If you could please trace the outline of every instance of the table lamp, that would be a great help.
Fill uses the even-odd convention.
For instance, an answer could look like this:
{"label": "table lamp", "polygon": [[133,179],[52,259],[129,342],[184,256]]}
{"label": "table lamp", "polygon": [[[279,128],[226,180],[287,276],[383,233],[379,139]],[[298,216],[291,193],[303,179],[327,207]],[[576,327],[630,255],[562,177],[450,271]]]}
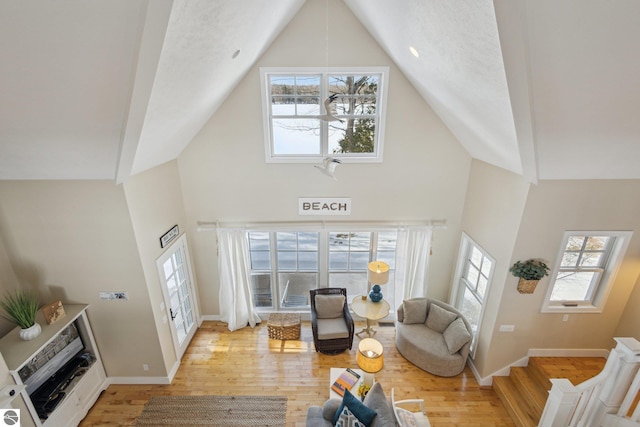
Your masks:
{"label": "table lamp", "polygon": [[384,285],[388,282],[389,274],[389,265],[384,262],[380,261],[373,261],[368,264],[368,282],[374,285],[371,290],[369,296],[372,302],[379,302],[382,298],[382,294],[380,289],[380,285]]}
{"label": "table lamp", "polygon": [[358,366],[364,371],[368,373],[374,373],[380,371],[384,365],[383,348],[380,342],[371,338],[366,338],[361,340],[358,347],[357,360]]}

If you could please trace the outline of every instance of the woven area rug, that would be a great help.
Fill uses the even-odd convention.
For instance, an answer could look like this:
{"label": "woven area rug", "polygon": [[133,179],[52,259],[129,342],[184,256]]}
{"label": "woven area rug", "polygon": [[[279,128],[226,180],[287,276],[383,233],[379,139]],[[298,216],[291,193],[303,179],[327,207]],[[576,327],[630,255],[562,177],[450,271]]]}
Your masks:
{"label": "woven area rug", "polygon": [[137,426],[199,426],[203,425],[212,426],[285,426],[287,398],[282,396],[160,396],[151,398],[145,406],[142,413],[137,420]]}

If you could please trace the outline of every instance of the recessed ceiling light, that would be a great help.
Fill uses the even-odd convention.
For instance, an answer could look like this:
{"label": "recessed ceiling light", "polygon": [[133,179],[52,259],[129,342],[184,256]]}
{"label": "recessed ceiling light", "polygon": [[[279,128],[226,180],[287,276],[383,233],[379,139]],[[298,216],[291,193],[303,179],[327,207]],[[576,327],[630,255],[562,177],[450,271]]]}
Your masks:
{"label": "recessed ceiling light", "polygon": [[234,59],[238,57],[240,53],[240,50],[239,49],[235,51],[232,56],[232,59]]}
{"label": "recessed ceiling light", "polygon": [[409,50],[414,57],[419,58],[419,54],[417,50],[412,46],[411,47],[410,45]]}

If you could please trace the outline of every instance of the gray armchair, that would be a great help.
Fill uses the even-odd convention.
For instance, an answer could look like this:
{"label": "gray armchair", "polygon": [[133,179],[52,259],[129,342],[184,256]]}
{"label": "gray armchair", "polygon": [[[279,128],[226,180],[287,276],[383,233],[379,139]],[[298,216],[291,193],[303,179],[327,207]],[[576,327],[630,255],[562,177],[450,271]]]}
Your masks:
{"label": "gray armchair", "polygon": [[310,290],[311,320],[314,344],[317,351],[327,354],[337,354],[352,348],[354,333],[354,323],[349,311],[347,301],[347,294],[345,288],[320,288]]}
{"label": "gray armchair", "polygon": [[403,302],[397,310],[396,335],[396,347],[403,357],[420,368],[435,375],[447,377],[458,375],[463,371],[469,355],[472,338],[472,329],[466,318],[454,307],[441,301],[425,298],[413,298]]}

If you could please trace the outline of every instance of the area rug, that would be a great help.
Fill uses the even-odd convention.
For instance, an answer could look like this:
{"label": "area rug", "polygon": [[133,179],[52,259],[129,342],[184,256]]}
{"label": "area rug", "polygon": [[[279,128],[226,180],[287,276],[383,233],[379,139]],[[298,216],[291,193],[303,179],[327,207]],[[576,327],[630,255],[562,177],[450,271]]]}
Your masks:
{"label": "area rug", "polygon": [[137,426],[200,426],[204,425],[213,426],[285,426],[287,397],[282,396],[164,396],[152,397],[145,406],[142,413],[137,420]]}

